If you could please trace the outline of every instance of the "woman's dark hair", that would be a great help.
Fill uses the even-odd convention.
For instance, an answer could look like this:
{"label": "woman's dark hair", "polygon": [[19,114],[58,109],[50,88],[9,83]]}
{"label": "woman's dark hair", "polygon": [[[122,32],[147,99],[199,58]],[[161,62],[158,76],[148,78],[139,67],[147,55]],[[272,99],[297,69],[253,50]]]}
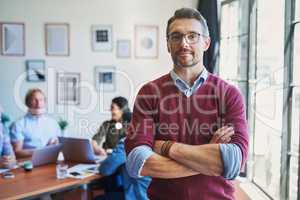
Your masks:
{"label": "woman's dark hair", "polygon": [[131,120],[131,112],[128,105],[128,100],[125,98],[120,96],[118,97],[114,97],[116,98],[112,99],[112,103],[116,104],[122,111],[123,113],[122,118],[123,122],[125,122],[129,123]]}

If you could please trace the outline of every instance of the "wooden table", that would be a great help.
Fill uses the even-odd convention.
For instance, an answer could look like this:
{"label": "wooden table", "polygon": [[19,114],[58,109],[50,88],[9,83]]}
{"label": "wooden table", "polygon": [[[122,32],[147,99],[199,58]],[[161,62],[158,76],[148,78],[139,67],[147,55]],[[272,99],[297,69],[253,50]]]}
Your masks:
{"label": "wooden table", "polygon": [[77,187],[88,184],[101,178],[103,176],[99,174],[88,177],[84,179],[77,179],[67,178],[59,181],[56,177],[56,164],[50,164],[48,165],[42,166],[34,168],[31,172],[26,172],[21,168],[16,169],[11,171],[15,174],[15,178],[11,179],[5,179],[0,176],[0,200],[11,200],[27,198],[37,196],[44,194],[54,193],[58,191],[61,191]]}

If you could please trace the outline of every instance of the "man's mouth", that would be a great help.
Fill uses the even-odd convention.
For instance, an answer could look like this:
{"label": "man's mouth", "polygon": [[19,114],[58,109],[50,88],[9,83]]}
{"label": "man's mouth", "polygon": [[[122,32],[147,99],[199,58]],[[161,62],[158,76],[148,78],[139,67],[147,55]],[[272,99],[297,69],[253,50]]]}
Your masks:
{"label": "man's mouth", "polygon": [[190,55],[193,53],[190,51],[179,51],[177,54],[177,55],[181,56],[185,56]]}
{"label": "man's mouth", "polygon": [[192,54],[191,52],[180,52],[176,55],[181,56],[188,56]]}

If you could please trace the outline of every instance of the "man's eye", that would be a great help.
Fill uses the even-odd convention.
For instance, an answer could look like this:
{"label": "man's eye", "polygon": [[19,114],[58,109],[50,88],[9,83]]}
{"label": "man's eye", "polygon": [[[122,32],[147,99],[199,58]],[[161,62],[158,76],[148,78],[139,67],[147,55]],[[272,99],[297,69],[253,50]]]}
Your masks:
{"label": "man's eye", "polygon": [[173,35],[171,36],[172,40],[180,40],[181,38],[181,36],[179,35]]}
{"label": "man's eye", "polygon": [[189,34],[188,37],[189,39],[193,39],[197,38],[197,34]]}

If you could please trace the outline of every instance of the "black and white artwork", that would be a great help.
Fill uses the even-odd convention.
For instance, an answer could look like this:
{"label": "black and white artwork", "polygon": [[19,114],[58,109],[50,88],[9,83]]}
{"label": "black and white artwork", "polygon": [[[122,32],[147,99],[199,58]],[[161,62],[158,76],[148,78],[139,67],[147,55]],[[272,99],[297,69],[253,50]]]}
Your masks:
{"label": "black and white artwork", "polygon": [[92,50],[95,51],[112,51],[112,26],[110,25],[93,25],[92,28]]}
{"label": "black and white artwork", "polygon": [[57,73],[57,103],[60,104],[68,104],[75,105],[80,104],[80,85],[79,87],[80,81],[80,73],[71,73],[63,72],[61,73]]}

